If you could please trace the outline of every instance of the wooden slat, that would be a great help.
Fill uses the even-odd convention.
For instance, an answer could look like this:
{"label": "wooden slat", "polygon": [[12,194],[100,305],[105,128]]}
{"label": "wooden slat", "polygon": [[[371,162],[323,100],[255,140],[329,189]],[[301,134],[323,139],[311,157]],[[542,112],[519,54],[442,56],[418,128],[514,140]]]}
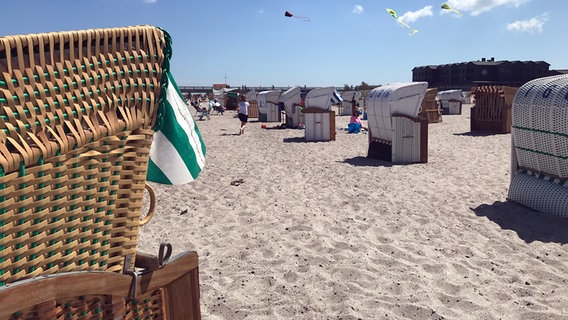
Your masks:
{"label": "wooden slat", "polygon": [[109,272],[85,271],[83,272],[74,272],[43,276],[6,285],[0,289],[0,319],[7,319],[16,312],[30,308],[32,306],[43,304],[54,300],[87,295],[109,295],[123,297],[128,296],[132,280],[132,276]]}
{"label": "wooden slat", "polygon": [[107,296],[105,310],[108,314],[103,319],[123,319],[128,306],[131,302],[133,280],[136,279],[136,300],[143,300],[162,288],[163,301],[157,300],[152,303],[163,303],[161,311],[167,315],[166,319],[181,320],[200,319],[198,257],[196,252],[187,252],[176,257],[164,266],[152,272],[147,272],[135,278],[131,275],[120,274],[111,272],[87,271],[63,273],[38,277],[13,283],[0,288],[0,320],[9,319],[14,313],[31,310],[43,310],[49,314],[54,314],[61,311],[61,307],[57,307],[55,301],[84,301],[87,296]]}
{"label": "wooden slat", "polygon": [[192,270],[198,268],[198,256],[196,252],[188,252],[181,255],[177,256],[165,266],[151,273],[144,274],[138,277],[138,290],[140,296],[164,286],[168,283],[184,275],[188,270]]}

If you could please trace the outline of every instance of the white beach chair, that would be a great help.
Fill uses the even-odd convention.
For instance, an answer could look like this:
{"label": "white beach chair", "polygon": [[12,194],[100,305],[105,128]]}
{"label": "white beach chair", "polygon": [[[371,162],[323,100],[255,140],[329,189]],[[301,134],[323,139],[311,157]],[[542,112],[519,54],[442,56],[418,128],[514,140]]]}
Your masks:
{"label": "white beach chair", "polygon": [[564,216],[568,216],[568,99],[568,75],[562,75],[536,79],[528,82],[517,90],[513,100],[512,115],[512,126],[511,179],[508,195],[508,199],[541,212]]}
{"label": "white beach chair", "polygon": [[260,92],[257,96],[257,98],[259,113],[259,121],[264,122],[281,122],[281,113],[279,109],[279,106],[281,91],[275,90],[268,90]]}
{"label": "white beach chair", "polygon": [[285,113],[286,117],[286,126],[290,128],[295,128],[299,126],[303,121],[303,115],[299,106],[301,98],[301,88],[298,86],[289,89],[284,92],[280,95],[280,102],[284,104]]}
{"label": "white beach chair", "polygon": [[328,141],[335,140],[335,112],[331,110],[332,99],[336,91],[334,87],[324,87],[313,89],[308,92],[305,98],[305,107],[302,112],[303,112],[305,121],[305,141]]}
{"label": "white beach chair", "polygon": [[396,163],[406,163],[427,162],[428,150],[428,119],[419,118],[420,107],[428,86],[427,82],[414,82],[412,83],[398,83],[385,85],[371,90],[366,98],[369,134],[369,144],[368,157]]}
{"label": "white beach chair", "polygon": [[357,91],[345,91],[341,93],[343,100],[341,104],[342,106],[341,115],[346,115],[350,116],[352,113],[352,101],[354,100],[357,102],[361,97],[361,93]]}

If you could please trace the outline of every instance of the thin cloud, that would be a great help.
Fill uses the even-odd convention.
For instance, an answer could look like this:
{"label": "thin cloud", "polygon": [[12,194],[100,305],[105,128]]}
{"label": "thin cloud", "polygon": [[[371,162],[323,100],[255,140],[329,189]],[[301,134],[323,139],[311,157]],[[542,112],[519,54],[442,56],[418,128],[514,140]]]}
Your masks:
{"label": "thin cloud", "polygon": [[462,12],[470,12],[472,16],[476,16],[485,12],[490,11],[496,7],[507,5],[510,6],[519,7],[525,3],[529,2],[531,0],[450,0],[446,2],[453,8]]}
{"label": "thin cloud", "polygon": [[360,14],[364,12],[364,10],[363,6],[359,5],[355,5],[352,10],[352,13],[356,14]]}
{"label": "thin cloud", "polygon": [[420,18],[429,16],[433,16],[432,7],[433,6],[427,6],[417,11],[404,13],[403,15],[399,17],[400,20],[406,23],[410,23],[414,22]]}
{"label": "thin cloud", "polygon": [[528,20],[520,20],[507,24],[506,29],[510,31],[514,31],[530,33],[543,33],[543,27],[548,18],[547,14],[542,14],[542,15],[534,17]]}
{"label": "thin cloud", "polygon": [[149,4],[155,3],[158,1],[156,0],[144,0],[145,3],[151,3]]}
{"label": "thin cloud", "polygon": [[258,14],[263,14],[264,13],[264,9],[260,9],[258,12]]}

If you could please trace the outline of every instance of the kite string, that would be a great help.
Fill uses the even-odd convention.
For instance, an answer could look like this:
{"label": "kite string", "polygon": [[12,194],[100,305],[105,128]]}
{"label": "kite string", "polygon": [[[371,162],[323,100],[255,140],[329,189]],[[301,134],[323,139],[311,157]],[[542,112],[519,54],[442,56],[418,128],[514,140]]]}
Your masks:
{"label": "kite string", "polygon": [[399,19],[396,19],[397,21],[398,22],[404,26],[405,26],[411,30],[412,32],[412,33],[408,35],[413,35],[418,32],[418,31]]}

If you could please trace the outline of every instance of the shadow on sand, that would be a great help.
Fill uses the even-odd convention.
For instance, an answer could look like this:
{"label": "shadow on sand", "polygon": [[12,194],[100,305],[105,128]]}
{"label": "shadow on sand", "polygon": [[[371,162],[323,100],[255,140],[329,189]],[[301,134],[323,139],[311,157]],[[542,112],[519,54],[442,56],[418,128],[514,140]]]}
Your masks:
{"label": "shadow on sand", "polygon": [[513,202],[508,201],[506,202],[494,202],[492,205],[484,204],[472,209],[477,216],[485,217],[499,225],[502,229],[511,230],[517,233],[519,237],[527,243],[530,243],[534,241],[549,242],[564,244],[568,243],[568,218],[554,215],[541,213],[537,212]]}
{"label": "shadow on sand", "polygon": [[289,138],[285,138],[284,137],[283,142],[288,143],[307,143],[312,141],[307,141],[306,142],[305,137],[291,137]]}
{"label": "shadow on sand", "polygon": [[509,134],[507,133],[501,133],[483,132],[465,132],[461,133],[454,133],[453,135],[457,136],[461,136],[480,137],[484,137],[498,135]]}
{"label": "shadow on sand", "polygon": [[346,159],[342,161],[341,162],[349,164],[355,166],[379,167],[392,167],[393,163],[363,156],[356,156],[358,157],[350,158]]}

